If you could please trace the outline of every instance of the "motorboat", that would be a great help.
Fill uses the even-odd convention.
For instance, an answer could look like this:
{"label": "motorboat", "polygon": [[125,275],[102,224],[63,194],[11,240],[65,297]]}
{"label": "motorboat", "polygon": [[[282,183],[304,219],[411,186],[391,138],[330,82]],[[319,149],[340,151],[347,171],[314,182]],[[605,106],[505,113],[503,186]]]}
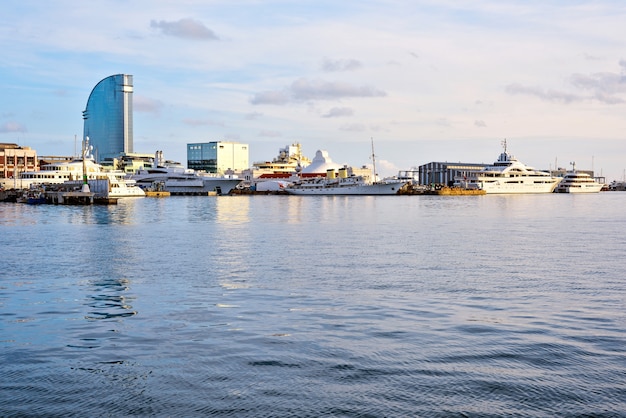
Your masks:
{"label": "motorboat", "polygon": [[539,171],[524,164],[512,155],[507,152],[506,139],[503,143],[504,150],[493,164],[478,170],[472,170],[464,171],[462,175],[455,178],[455,186],[468,189],[482,189],[488,194],[514,194],[537,193],[552,193],[558,185],[560,178],[551,176],[549,172]]}
{"label": "motorboat", "polygon": [[626,181],[622,180],[623,181],[615,180],[609,184],[608,189],[608,190],[613,191],[626,191]]}
{"label": "motorboat", "polygon": [[604,186],[605,185],[596,181],[587,173],[575,170],[575,162],[571,162],[572,170],[567,172],[557,187],[555,191],[559,193],[597,193],[601,191]]}
{"label": "motorboat", "polygon": [[23,194],[16,199],[16,203],[24,203],[34,205],[42,204],[46,204],[47,200],[44,187],[39,185],[34,185],[23,191]]}
{"label": "motorboat", "polygon": [[291,183],[282,189],[286,192],[295,195],[393,195],[398,194],[399,190],[407,183],[403,181],[393,180],[368,183],[363,176],[352,175],[350,167],[342,167],[336,173],[333,169],[328,170],[326,177],[302,178]]}
{"label": "motorboat", "polygon": [[172,161],[163,161],[161,150],[156,152],[153,167],[149,168],[141,168],[133,174],[127,175],[127,180],[135,181],[137,185],[145,189],[151,189],[158,184],[163,191],[170,192],[171,195],[206,195],[210,193],[215,193],[221,195],[226,195],[241,182],[241,179],[234,175],[222,175],[196,171],[192,169],[188,169],[184,167],[180,163]]}

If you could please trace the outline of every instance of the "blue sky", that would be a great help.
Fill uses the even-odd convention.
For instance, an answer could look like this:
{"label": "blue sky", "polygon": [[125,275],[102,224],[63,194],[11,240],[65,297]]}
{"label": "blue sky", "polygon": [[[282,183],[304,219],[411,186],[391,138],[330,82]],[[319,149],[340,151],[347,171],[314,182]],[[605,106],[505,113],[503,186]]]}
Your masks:
{"label": "blue sky", "polygon": [[318,149],[327,149],[334,162],[356,165],[370,164],[370,140],[374,138],[379,172],[385,176],[431,161],[493,162],[501,150],[501,140],[507,138],[509,150],[525,163],[538,168],[568,167],[574,160],[578,169],[593,169],[610,180],[623,178],[626,162],[626,5],[623,1],[369,0],[320,1],[228,0],[108,0],[76,1],[4,0],[0,20],[0,141],[34,147],[40,155],[71,155],[82,135],[82,112],[93,86],[109,75],[124,73],[134,75],[134,151],[151,153],[160,148],[168,159],[186,160],[186,143],[228,140],[250,143],[250,161],[272,159],[283,146],[300,141],[305,154],[312,158]]}

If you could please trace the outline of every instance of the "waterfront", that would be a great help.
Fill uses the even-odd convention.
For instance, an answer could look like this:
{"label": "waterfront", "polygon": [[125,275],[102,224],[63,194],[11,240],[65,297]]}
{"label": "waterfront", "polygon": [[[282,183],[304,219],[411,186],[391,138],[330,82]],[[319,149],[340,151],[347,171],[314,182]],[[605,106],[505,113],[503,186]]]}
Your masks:
{"label": "waterfront", "polygon": [[0,289],[1,366],[0,415],[79,416],[445,416],[626,416],[626,246],[625,193],[608,192],[589,195],[441,196],[243,196],[122,199],[116,206],[69,206],[0,204],[1,260]]}

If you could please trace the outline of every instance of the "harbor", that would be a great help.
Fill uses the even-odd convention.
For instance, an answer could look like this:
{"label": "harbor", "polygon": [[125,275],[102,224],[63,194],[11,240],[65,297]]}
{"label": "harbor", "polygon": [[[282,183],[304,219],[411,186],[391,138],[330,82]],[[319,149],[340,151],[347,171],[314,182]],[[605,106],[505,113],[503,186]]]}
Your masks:
{"label": "harbor", "polygon": [[[1,189],[0,201],[36,204],[116,204],[118,199],[130,197],[209,196],[236,195],[393,195],[480,196],[488,194],[585,193],[596,193],[607,190],[624,190],[613,181],[612,187],[595,179],[587,172],[577,170],[574,162],[570,171],[561,170],[559,176],[527,166],[508,152],[506,140],[502,141],[503,151],[492,165],[462,163],[439,167],[435,178],[434,163],[426,164],[418,169],[402,170],[395,176],[379,179],[376,173],[374,146],[372,140],[371,167],[364,166],[357,168],[334,163],[326,150],[317,150],[315,158],[309,160],[302,155],[300,143],[280,149],[279,154],[272,162],[256,162],[251,169],[237,173],[232,170],[225,174],[213,174],[186,168],[181,163],[164,160],[162,152],[157,151],[152,159],[143,158],[139,169],[130,172],[119,168],[108,169],[94,161],[87,138],[83,143],[83,157],[70,161],[43,165],[41,171],[24,172],[14,183],[31,185],[24,189]],[[125,164],[134,166],[135,162],[126,158]],[[87,190],[78,191],[86,185]]]}

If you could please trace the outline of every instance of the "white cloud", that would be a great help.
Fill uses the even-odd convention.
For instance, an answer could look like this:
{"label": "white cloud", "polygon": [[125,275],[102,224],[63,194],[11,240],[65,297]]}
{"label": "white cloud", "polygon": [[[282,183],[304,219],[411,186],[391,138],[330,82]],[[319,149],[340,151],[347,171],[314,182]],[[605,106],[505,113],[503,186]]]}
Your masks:
{"label": "white cloud", "polygon": [[323,115],[322,116],[322,117],[327,118],[344,117],[348,116],[352,116],[355,114],[354,113],[353,109],[346,107],[332,107],[328,112]]}
{"label": "white cloud", "polygon": [[365,124],[358,123],[354,123],[352,124],[342,125],[339,129],[343,131],[362,132],[366,131],[367,128],[366,128]]}
{"label": "white cloud", "polygon": [[281,137],[282,135],[282,133],[278,131],[270,130],[261,130],[258,135],[262,137]]}
{"label": "white cloud", "polygon": [[279,91],[267,91],[256,94],[250,101],[253,104],[286,104],[290,102],[299,102],[315,100],[338,100],[344,98],[367,97],[385,97],[387,93],[372,87],[364,85],[357,85],[346,82],[332,82],[316,79],[300,78],[284,89]]}
{"label": "white cloud", "polygon": [[550,101],[568,103],[584,100],[584,97],[560,91],[552,90],[553,89],[547,90],[537,86],[526,86],[516,83],[507,85],[505,91],[512,95],[527,95],[534,96],[543,100]]}
{"label": "white cloud", "polygon": [[332,60],[328,58],[325,58],[322,64],[323,71],[332,72],[354,71],[362,67],[362,63],[358,60],[354,59],[346,59]]}
{"label": "white cloud", "polygon": [[177,21],[162,21],[151,20],[150,25],[151,28],[158,29],[165,35],[188,39],[203,40],[220,40],[212,30],[208,28],[200,21],[189,18],[185,18]]}
{"label": "white cloud", "polygon": [[17,122],[11,121],[4,123],[0,125],[0,133],[26,132],[27,132],[27,130],[25,126]]}

